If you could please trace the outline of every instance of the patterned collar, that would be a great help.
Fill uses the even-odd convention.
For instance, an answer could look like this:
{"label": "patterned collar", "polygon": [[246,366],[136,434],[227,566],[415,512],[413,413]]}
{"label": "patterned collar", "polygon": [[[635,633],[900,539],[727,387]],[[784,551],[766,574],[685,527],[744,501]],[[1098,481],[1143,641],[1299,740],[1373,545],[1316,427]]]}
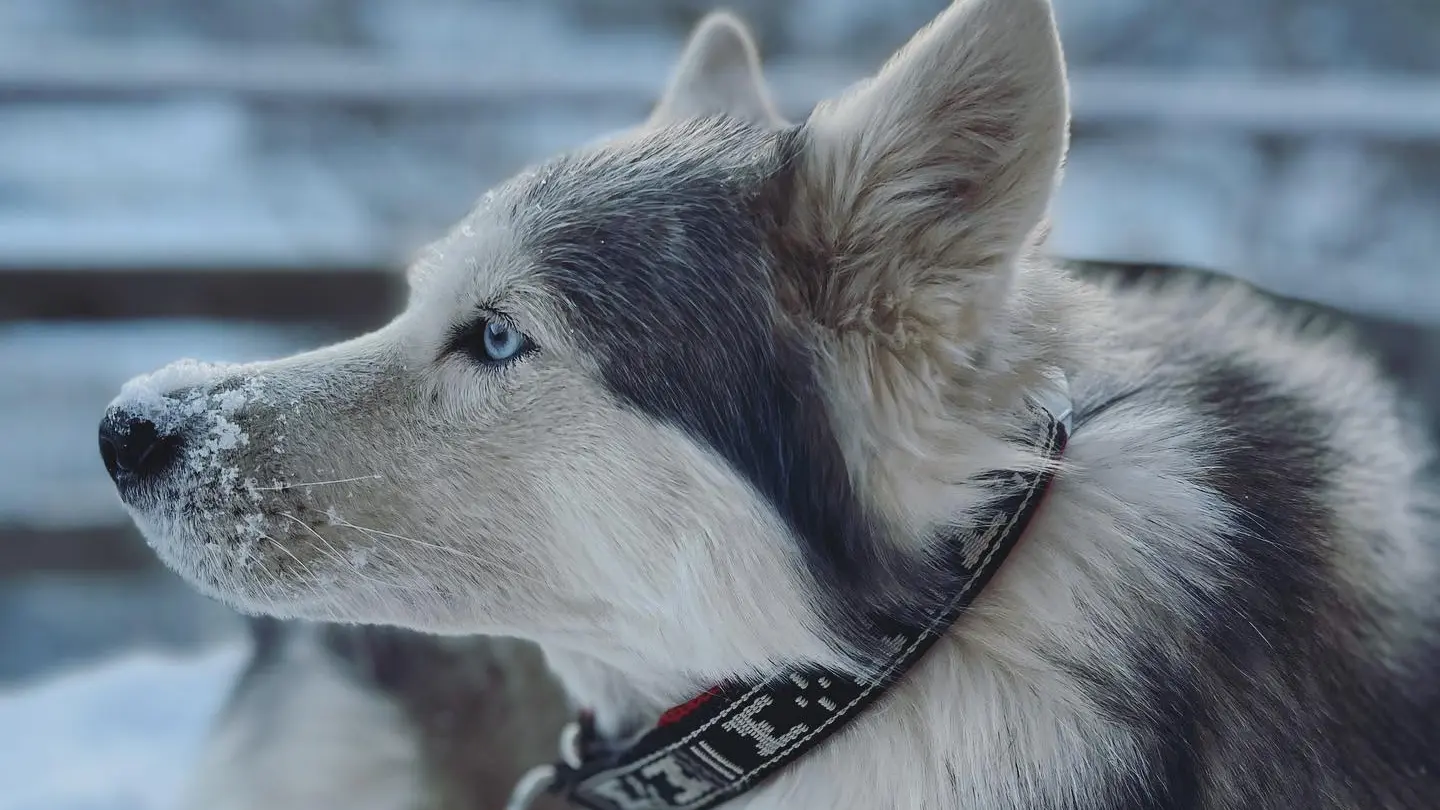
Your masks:
{"label": "patterned collar", "polygon": [[[531,770],[515,788],[507,810],[525,810],[543,790],[561,795],[574,805],[589,810],[709,810],[754,787],[821,744],[857,716],[905,675],[961,616],[1001,566],[1030,523],[1053,477],[1053,468],[1033,472],[997,471],[984,477],[998,483],[1003,494],[985,508],[970,530],[945,537],[946,561],[957,575],[958,588],[937,598],[919,618],[903,621],[882,616],[874,621],[876,637],[883,638],[888,654],[872,675],[857,677],[817,667],[796,667],[762,681],[718,686],[664,713],[656,726],[619,751],[597,738],[591,717],[584,714],[567,728],[562,740],[562,761]],[[1048,458],[1057,462],[1063,454],[1072,424],[1068,393],[1031,403],[1043,428],[1036,447]]]}

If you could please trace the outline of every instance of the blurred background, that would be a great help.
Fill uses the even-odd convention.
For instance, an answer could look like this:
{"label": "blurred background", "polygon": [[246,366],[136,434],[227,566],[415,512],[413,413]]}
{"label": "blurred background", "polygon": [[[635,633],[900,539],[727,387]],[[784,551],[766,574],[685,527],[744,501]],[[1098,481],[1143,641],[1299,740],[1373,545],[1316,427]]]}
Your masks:
{"label": "blurred background", "polygon": [[[637,121],[654,101],[691,25],[715,3],[693,0],[0,0],[0,810],[163,807],[244,655],[237,618],[160,571],[122,513],[96,454],[96,419],[123,380],[182,356],[239,361],[288,353],[381,324],[398,308],[398,268],[493,183],[527,163]],[[1070,257],[1194,263],[1353,313],[1388,364],[1436,415],[1440,406],[1440,5],[1434,0],[1055,0],[1071,67],[1075,119],[1073,149],[1055,216],[1054,250]],[[791,117],[872,70],[942,7],[942,0],[729,0],[756,29],[775,93]]]}

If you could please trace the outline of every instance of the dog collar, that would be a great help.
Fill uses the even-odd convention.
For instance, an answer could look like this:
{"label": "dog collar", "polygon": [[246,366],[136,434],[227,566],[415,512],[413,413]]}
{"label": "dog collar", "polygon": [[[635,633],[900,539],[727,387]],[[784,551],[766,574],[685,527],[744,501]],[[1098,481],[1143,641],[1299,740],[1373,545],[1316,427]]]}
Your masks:
{"label": "dog collar", "polygon": [[[996,471],[983,477],[1001,485],[1004,494],[988,505],[970,530],[945,537],[943,558],[957,576],[958,588],[940,598],[916,620],[873,619],[874,631],[890,651],[873,673],[862,678],[818,667],[794,667],[758,683],[726,683],[665,712],[655,726],[618,751],[597,737],[592,716],[584,712],[562,734],[560,762],[532,769],[516,786],[507,810],[525,810],[541,792],[551,792],[586,810],[708,810],[752,788],[818,746],[852,720],[915,665],[967,608],[998,570],[1025,531],[1053,477],[1053,464],[1034,472]],[[1062,381],[1058,394],[1030,402],[1042,425],[1038,449],[1053,462],[1062,457],[1072,425],[1070,403]]]}

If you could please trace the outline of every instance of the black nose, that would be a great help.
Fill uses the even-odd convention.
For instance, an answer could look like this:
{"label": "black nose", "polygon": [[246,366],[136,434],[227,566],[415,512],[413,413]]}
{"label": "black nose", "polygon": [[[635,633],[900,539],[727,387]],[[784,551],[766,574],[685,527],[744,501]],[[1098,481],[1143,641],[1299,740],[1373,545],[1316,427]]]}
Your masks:
{"label": "black nose", "polygon": [[151,421],[118,412],[110,412],[101,420],[99,435],[100,453],[108,473],[117,484],[137,483],[153,479],[163,474],[175,462],[180,446],[180,437],[175,434],[162,434]]}

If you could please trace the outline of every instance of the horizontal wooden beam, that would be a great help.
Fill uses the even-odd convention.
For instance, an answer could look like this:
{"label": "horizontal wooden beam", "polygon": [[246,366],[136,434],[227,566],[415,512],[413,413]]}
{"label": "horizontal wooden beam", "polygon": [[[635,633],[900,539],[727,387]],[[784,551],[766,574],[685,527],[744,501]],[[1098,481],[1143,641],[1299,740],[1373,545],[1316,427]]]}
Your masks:
{"label": "horizontal wooden beam", "polygon": [[434,105],[484,108],[491,111],[532,107],[539,103],[589,108],[650,103],[659,92],[662,77],[643,75],[621,78],[601,72],[575,71],[573,62],[528,64],[504,70],[471,71],[452,64],[424,66],[330,52],[295,50],[182,50],[87,47],[83,49],[38,52],[0,51],[0,97],[98,99],[166,95],[217,95],[264,103],[347,104],[398,107]]}
{"label": "horizontal wooden beam", "polygon": [[351,333],[378,327],[399,311],[403,301],[403,279],[394,269],[372,266],[316,268],[178,267],[160,268],[0,268],[0,321],[27,320],[198,318],[320,325]]}
{"label": "horizontal wooden beam", "polygon": [[1084,125],[1160,125],[1232,130],[1255,134],[1293,136],[1344,135],[1391,140],[1440,140],[1440,77],[1243,74],[1170,74],[1108,71],[1081,72],[1073,80],[1073,97],[1077,122]]}
{"label": "horizontal wooden beam", "polygon": [[[494,115],[552,106],[574,109],[644,109],[654,101],[663,78],[645,71],[577,70],[571,59],[469,69],[452,63],[424,65],[353,56],[337,52],[209,49],[205,51],[87,47],[83,49],[0,52],[0,97],[35,99],[95,99],[185,95],[227,96],[249,102],[334,105],[479,107]],[[1174,124],[1284,135],[1346,134],[1385,139],[1440,140],[1440,76],[1214,73],[1077,68],[1071,74],[1075,119],[1081,126]],[[787,110],[796,115],[861,75],[866,68],[850,60],[776,59],[766,70]]]}
{"label": "horizontal wooden beam", "polygon": [[39,573],[155,573],[161,568],[153,552],[149,550],[133,525],[124,523],[46,530],[0,525],[0,546],[6,550],[0,557],[0,588],[8,578]]}

